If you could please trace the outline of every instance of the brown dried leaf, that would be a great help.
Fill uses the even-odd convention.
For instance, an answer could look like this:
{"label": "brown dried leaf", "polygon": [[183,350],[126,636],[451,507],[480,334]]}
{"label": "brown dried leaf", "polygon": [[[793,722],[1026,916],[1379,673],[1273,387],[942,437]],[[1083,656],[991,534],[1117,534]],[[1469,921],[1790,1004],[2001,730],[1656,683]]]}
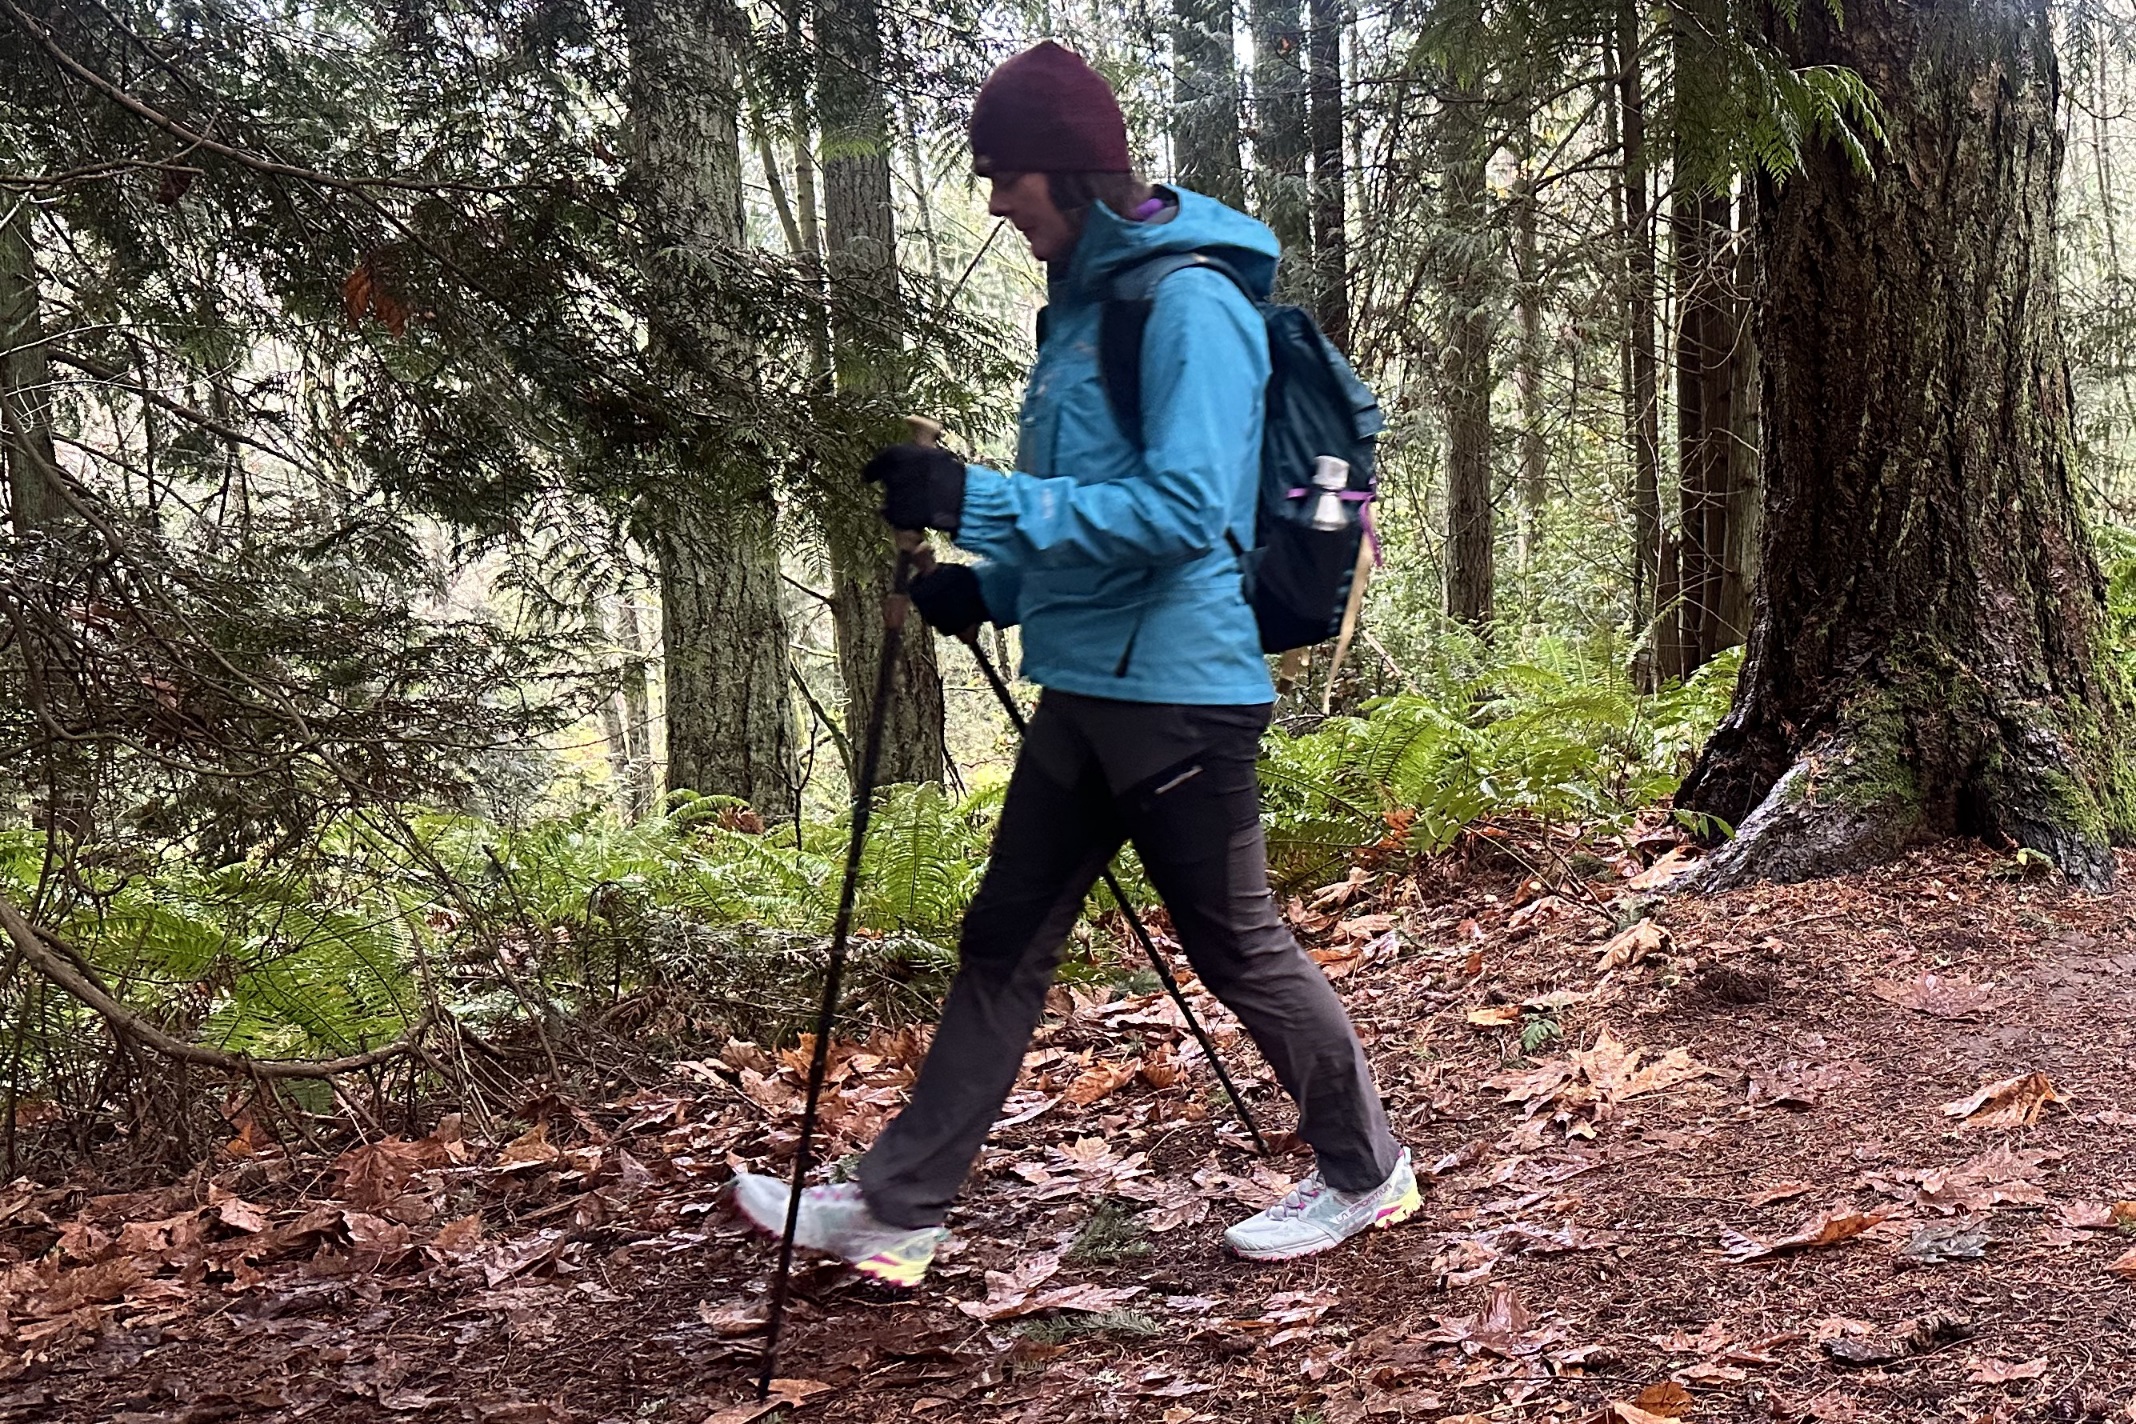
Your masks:
{"label": "brown dried leaf", "polygon": [[538,1123],[526,1133],[505,1146],[495,1163],[496,1169],[502,1172],[510,1172],[551,1165],[559,1161],[563,1154],[548,1141],[546,1122]]}
{"label": "brown dried leaf", "polygon": [[1888,1214],[1883,1212],[1863,1213],[1836,1207],[1811,1219],[1792,1235],[1767,1243],[1733,1233],[1727,1234],[1723,1242],[1730,1260],[1740,1263],[1768,1259],[1803,1250],[1823,1248],[1845,1242],[1885,1220]]}
{"label": "brown dried leaf", "polygon": [[2136,1280],[2136,1249],[2132,1249],[2119,1257],[2108,1265],[2107,1269],[2117,1275],[2130,1280]]}
{"label": "brown dried leaf", "polygon": [[2025,1362],[2011,1362],[1990,1358],[1977,1359],[1967,1377],[1969,1383],[1991,1385],[2043,1378],[2048,1366],[2047,1357],[2042,1356]]}
{"label": "brown dried leaf", "polygon": [[1650,918],[1644,918],[1612,938],[1598,951],[1597,968],[1603,970],[1636,966],[1650,955],[1662,952],[1670,943],[1670,935]]}
{"label": "brown dried leaf", "polygon": [[1964,1126],[1984,1128],[2012,1128],[2034,1124],[2049,1104],[2065,1102],[2044,1073],[2036,1071],[1985,1085],[1975,1095],[1943,1105],[1942,1111],[1948,1116],[1959,1118]]}
{"label": "brown dried leaf", "polygon": [[1466,1021],[1472,1025],[1489,1028],[1501,1028],[1514,1026],[1519,1023],[1522,1015],[1520,1006],[1512,1004],[1499,1005],[1489,1005],[1470,1011],[1466,1016]]}
{"label": "brown dried leaf", "polygon": [[2031,1175],[2054,1154],[2043,1150],[2014,1150],[2004,1143],[1955,1168],[1922,1174],[1915,1204],[1947,1213],[1983,1211],[1998,1205],[2037,1206],[2046,1204],[2048,1197]]}
{"label": "brown dried leaf", "polygon": [[1659,858],[1647,869],[1631,877],[1626,883],[1628,890],[1643,891],[1662,889],[1695,868],[1698,853],[1679,847],[1670,850]]}
{"label": "brown dried leaf", "polygon": [[1694,1409],[1693,1397],[1685,1387],[1673,1381],[1665,1381],[1650,1385],[1641,1391],[1632,1401],[1634,1405],[1652,1415],[1670,1419],[1682,1418]]}
{"label": "brown dried leaf", "polygon": [[701,1424],[750,1424],[775,1410],[789,1408],[829,1391],[832,1386],[815,1380],[777,1378],[772,1380],[768,1399],[762,1402],[750,1401],[734,1405],[707,1415]]}
{"label": "brown dried leaf", "polygon": [[1749,1205],[1755,1208],[1761,1208],[1796,1198],[1808,1194],[1816,1189],[1813,1184],[1801,1183],[1786,1183],[1760,1193],[1749,1201]]}
{"label": "brown dried leaf", "polygon": [[1086,1107],[1104,1098],[1133,1079],[1143,1067],[1141,1058],[1134,1058],[1121,1063],[1094,1063],[1075,1079],[1062,1095],[1062,1101],[1072,1107]]}
{"label": "brown dried leaf", "polygon": [[457,1259],[470,1255],[479,1248],[484,1234],[484,1223],[480,1210],[452,1221],[440,1227],[430,1243],[430,1249],[442,1258]]}
{"label": "brown dried leaf", "polygon": [[1908,982],[1879,978],[1870,986],[1877,996],[1900,1006],[1939,1018],[1963,1020],[1991,1006],[2000,993],[1993,985],[1976,983],[1962,976],[1946,977],[1929,971]]}

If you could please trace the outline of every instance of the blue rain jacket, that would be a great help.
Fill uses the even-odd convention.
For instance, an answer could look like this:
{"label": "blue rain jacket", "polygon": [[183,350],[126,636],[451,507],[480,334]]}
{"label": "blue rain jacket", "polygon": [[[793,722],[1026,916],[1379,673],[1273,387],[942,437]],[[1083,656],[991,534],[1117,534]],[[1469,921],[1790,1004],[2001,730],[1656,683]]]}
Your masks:
{"label": "blue rain jacket", "polygon": [[1157,287],[1141,350],[1144,449],[1138,451],[1118,427],[1101,382],[1098,352],[1100,312],[1115,276],[1139,262],[1168,254],[1204,251],[1227,262],[1265,299],[1273,283],[1279,246],[1267,226],[1206,197],[1172,187],[1178,205],[1169,218],[1136,223],[1095,205],[1071,259],[1050,279],[1048,329],[1022,404],[1016,473],[969,466],[958,544],[983,557],[976,566],[989,610],[1000,625],[1022,624],[1023,676],[1045,688],[1126,701],[1229,705],[1269,703],[1273,688],[1234,549],[1253,546],[1269,354],[1264,320],[1236,284],[1219,272],[1190,268],[1168,275]]}

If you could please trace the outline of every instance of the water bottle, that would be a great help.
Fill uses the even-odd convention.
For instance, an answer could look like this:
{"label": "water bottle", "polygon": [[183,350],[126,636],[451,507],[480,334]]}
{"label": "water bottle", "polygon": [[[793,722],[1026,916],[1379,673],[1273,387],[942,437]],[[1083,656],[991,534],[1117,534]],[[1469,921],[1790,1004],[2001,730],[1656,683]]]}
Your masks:
{"label": "water bottle", "polygon": [[1324,455],[1315,457],[1311,483],[1320,493],[1314,503],[1309,522],[1311,528],[1321,531],[1333,531],[1345,528],[1352,522],[1353,513],[1341,496],[1349,481],[1349,462],[1333,456]]}

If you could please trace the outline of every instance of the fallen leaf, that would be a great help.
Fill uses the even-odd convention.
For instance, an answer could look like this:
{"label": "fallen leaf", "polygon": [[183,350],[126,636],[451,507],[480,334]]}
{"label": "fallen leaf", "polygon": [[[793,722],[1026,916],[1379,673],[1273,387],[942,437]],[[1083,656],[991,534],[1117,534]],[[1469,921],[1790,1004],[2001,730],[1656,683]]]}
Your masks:
{"label": "fallen leaf", "polygon": [[1650,955],[1661,952],[1670,942],[1669,934],[1650,918],[1644,918],[1610,939],[1599,951],[1596,968],[1603,970],[1636,966]]}
{"label": "fallen leaf", "polygon": [[769,1396],[765,1401],[748,1401],[708,1415],[701,1424],[751,1424],[774,1410],[791,1407],[830,1390],[831,1386],[815,1380],[776,1378],[771,1381]]}
{"label": "fallen leaf", "polygon": [[1898,1252],[1902,1258],[1925,1264],[1937,1264],[1982,1258],[1991,1239],[1985,1227],[1975,1222],[1962,1219],[1925,1224],[1916,1228],[1907,1244]]}
{"label": "fallen leaf", "polygon": [[500,1154],[495,1165],[498,1171],[511,1172],[530,1167],[551,1165],[561,1159],[562,1153],[548,1141],[546,1122],[536,1124],[531,1130],[507,1144]]}
{"label": "fallen leaf", "polygon": [[1967,1018],[1989,1007],[1999,995],[1994,985],[1975,983],[1961,976],[1946,977],[1930,972],[1908,981],[1877,979],[1871,989],[1877,996],[1900,1006],[1947,1020]]}
{"label": "fallen leaf", "polygon": [[2049,1361],[2043,1356],[2028,1361],[2020,1362],[2008,1362],[1991,1358],[1977,1359],[1967,1377],[1968,1383],[1992,1385],[2043,1378]]}
{"label": "fallen leaf", "polygon": [[1634,875],[1626,882],[1627,888],[1637,891],[1648,891],[1664,888],[1693,869],[1696,863],[1696,853],[1679,847],[1667,852],[1646,869]]}
{"label": "fallen leaf", "polygon": [[1730,1232],[1723,1239],[1728,1258],[1738,1263],[1768,1259],[1804,1250],[1821,1248],[1846,1242],[1887,1218],[1885,1212],[1863,1213],[1837,1207],[1812,1219],[1792,1235],[1768,1243]]}
{"label": "fallen leaf", "polygon": [[215,1208],[219,1220],[225,1225],[242,1232],[255,1234],[265,1231],[270,1223],[264,1210],[241,1198],[232,1196],[219,1201]]}
{"label": "fallen leaf", "polygon": [[2126,1279],[2136,1280],[2136,1249],[2132,1249],[2119,1257],[2108,1265],[2107,1270]]}
{"label": "fallen leaf", "polygon": [[1515,1026],[1520,1022],[1522,1015],[1521,1009],[1517,1004],[1490,1005],[1470,1011],[1466,1016],[1466,1021],[1472,1025],[1490,1028],[1499,1028]]}
{"label": "fallen leaf", "polygon": [[2065,1102],[2043,1072],[2034,1072],[1984,1085],[1975,1095],[1943,1105],[1942,1111],[1948,1116],[1959,1118],[1966,1127],[2011,1128],[2034,1124],[2048,1104]]}
{"label": "fallen leaf", "polygon": [[1815,1190],[1814,1185],[1805,1183],[1787,1183],[1767,1190],[1752,1198],[1748,1204],[1754,1208],[1761,1208],[1797,1198]]}
{"label": "fallen leaf", "polygon": [[1428,1170],[1428,1175],[1437,1177],[1472,1166],[1488,1154],[1490,1143],[1484,1139],[1476,1139],[1437,1160]]}
{"label": "fallen leaf", "polygon": [[1673,1419],[1680,1418],[1690,1413],[1694,1407],[1693,1397],[1685,1387],[1673,1381],[1665,1381],[1647,1386],[1631,1401],[1634,1405],[1652,1415]]}
{"label": "fallen leaf", "polygon": [[1078,1076],[1062,1094],[1062,1101],[1072,1107],[1086,1107],[1104,1098],[1133,1079],[1143,1068],[1142,1059],[1134,1058],[1122,1063],[1095,1063]]}
{"label": "fallen leaf", "polygon": [[1921,1175],[1915,1204],[1946,1212],[1979,1212],[1998,1205],[2043,1206],[2049,1199],[2032,1175],[2055,1154],[2039,1149],[2018,1150],[2001,1144],[1955,1168]]}

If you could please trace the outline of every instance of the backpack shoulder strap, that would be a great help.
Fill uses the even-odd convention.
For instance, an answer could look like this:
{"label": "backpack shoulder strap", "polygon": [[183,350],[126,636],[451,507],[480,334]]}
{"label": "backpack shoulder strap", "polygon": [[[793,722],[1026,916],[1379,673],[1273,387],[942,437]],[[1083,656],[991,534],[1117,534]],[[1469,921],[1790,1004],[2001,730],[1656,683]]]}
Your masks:
{"label": "backpack shoulder strap", "polygon": [[1142,417],[1141,350],[1158,285],[1171,274],[1192,267],[1208,267],[1225,275],[1252,301],[1253,295],[1238,272],[1227,263],[1203,253],[1181,253],[1162,256],[1130,267],[1115,277],[1100,314],[1099,349],[1099,375],[1117,423],[1135,449],[1144,449]]}

